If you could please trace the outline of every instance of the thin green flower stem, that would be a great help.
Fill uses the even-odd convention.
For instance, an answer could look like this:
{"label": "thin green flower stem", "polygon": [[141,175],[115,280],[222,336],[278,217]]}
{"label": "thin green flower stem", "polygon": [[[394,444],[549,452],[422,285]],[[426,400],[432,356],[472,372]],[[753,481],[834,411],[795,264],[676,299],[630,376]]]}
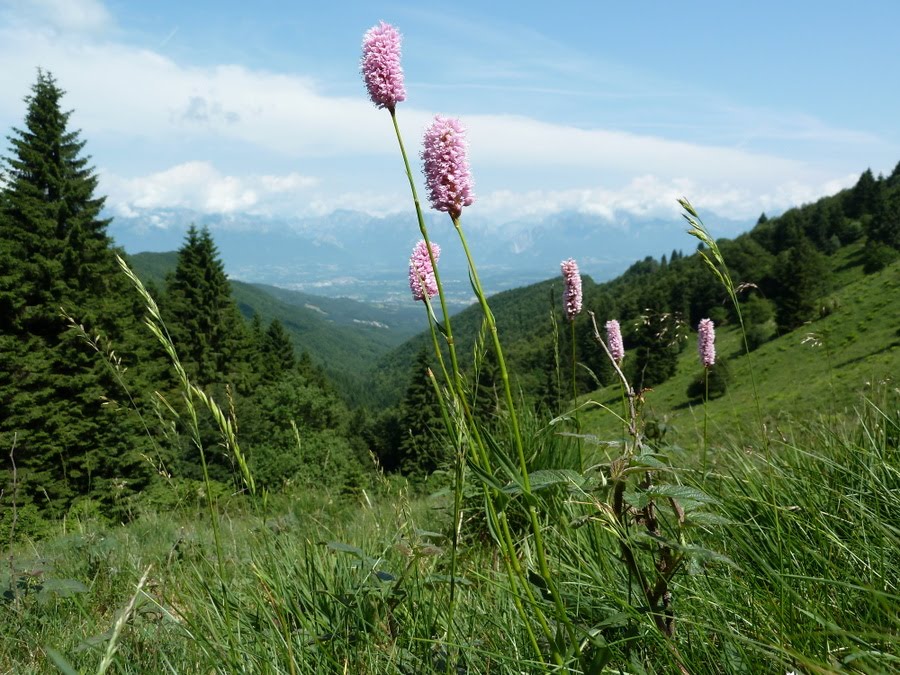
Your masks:
{"label": "thin green flower stem", "polygon": [[450,317],[438,269],[431,246],[412,172],[399,127],[395,110],[391,109],[390,114],[401,153],[413,200],[419,228],[423,238],[426,243],[426,247],[433,270],[438,291],[444,322],[444,333],[448,346],[454,379],[453,386],[457,391],[458,395],[462,398],[462,379],[460,373],[454,340],[452,334]]}
{"label": "thin green flower stem", "polygon": [[[504,555],[504,564],[512,593],[514,603],[539,661],[543,662],[543,656],[521,599],[519,585],[524,589],[527,601],[534,609],[543,633],[550,644],[554,644],[552,632],[540,607],[537,603],[526,576],[519,563],[506,514],[498,515],[487,485],[482,485],[488,510],[488,516],[492,522],[498,523],[500,536],[499,543]],[[488,454],[467,399],[463,396],[455,398],[463,411],[465,428],[469,429],[476,448],[474,455],[476,461],[486,472],[491,472]],[[565,662],[554,646],[554,662],[561,666]],[[461,499],[461,482],[457,481],[459,489],[455,489],[454,497]],[[432,320],[432,329],[433,341],[437,349],[437,339]]]}
{"label": "thin green flower stem", "polygon": [[[434,273],[444,320],[444,335],[447,342],[454,379],[447,378],[452,390],[463,409],[470,428],[474,433],[481,456],[479,460],[484,471],[491,472],[489,458],[466,400],[452,333],[450,318],[438,269],[432,250],[415,184],[396,115],[396,111],[392,109],[390,113],[413,198],[419,228],[425,242]],[[527,581],[519,567],[515,549],[508,526],[503,518],[504,537],[501,543],[505,553],[505,563],[513,592],[514,602],[525,626],[536,654],[542,662],[543,658],[517,590],[515,575],[510,565],[510,561],[518,574],[531,603],[536,607],[538,618],[546,637],[553,644],[553,634],[536,602]],[[485,486],[488,505],[494,519],[498,520],[493,502]],[[558,665],[562,665],[562,658],[554,646],[554,659]],[[441,351],[437,349],[439,360]]]}
{"label": "thin green flower stem", "polygon": [[[555,645],[554,635],[534,595],[529,582],[520,564],[505,512],[498,515],[496,508],[487,485],[482,485],[490,521],[499,524],[500,537],[498,542],[504,554],[504,566],[506,567],[515,606],[520,615],[538,659],[543,663],[543,655],[531,628],[528,616],[523,606],[518,588],[520,584],[525,593],[528,603],[534,610],[543,633],[549,644],[554,645],[553,658],[555,663],[561,666],[564,662]],[[459,397],[459,401],[477,451],[473,454],[480,467],[488,473],[492,473],[488,453],[472,411],[465,397]]]}
{"label": "thin green flower stem", "polygon": [[[452,543],[450,565],[450,576],[447,627],[447,644],[453,644],[454,615],[455,611],[457,558],[459,543],[459,531],[462,507],[462,495],[464,476],[464,461],[465,453],[462,430],[452,424],[445,400],[434,374],[429,367],[427,373],[438,400],[445,427],[452,436],[455,451],[454,466],[454,493]],[[429,316],[429,322],[432,326],[431,330],[435,344],[437,345],[436,331]],[[448,669],[450,660],[448,658]]]}
{"label": "thin green flower stem", "polygon": [[[501,538],[499,542],[504,553],[504,563],[513,596],[513,600],[527,633],[537,658],[543,662],[543,656],[520,596],[519,585],[524,589],[529,603],[535,608],[538,620],[546,639],[552,644],[553,634],[532,592],[527,579],[519,565],[505,513],[502,518],[498,516],[487,486],[482,484],[490,520],[500,524]],[[467,423],[476,444],[475,458],[487,472],[490,468],[486,451],[471,411],[465,398],[455,397],[462,408],[465,420],[459,430],[459,450],[457,454],[455,469],[453,546],[451,554],[450,608],[448,614],[448,643],[451,642],[450,636],[455,606],[455,581],[456,557],[458,545],[458,526],[460,519],[465,455],[462,444],[462,431]],[[445,425],[450,429],[451,425],[445,401],[432,374],[431,380],[437,392]],[[429,319],[434,347],[438,350],[438,342],[434,324],[433,314],[429,310]],[[564,664],[561,655],[554,651],[554,661],[559,665]],[[442,360],[439,354],[439,358],[446,380],[450,381]]]}
{"label": "thin green flower stem", "polygon": [[705,391],[704,400],[704,422],[703,443],[702,466],[702,473],[705,480],[707,467],[708,439],[708,409],[709,387],[709,368],[708,366],[704,368]]}
{"label": "thin green flower stem", "polygon": [[576,380],[577,370],[577,360],[575,338],[576,340],[575,324],[574,319],[570,321],[571,332],[572,380],[573,401],[575,405],[575,416],[577,422],[577,384]]}
{"label": "thin green flower stem", "polygon": [[[574,317],[570,322],[571,332],[572,378],[574,417],[576,432],[580,434],[581,428],[578,412],[577,371],[576,336]],[[584,470],[583,447],[581,438],[576,439],[578,454],[578,469],[579,473]]]}
{"label": "thin green flower stem", "polygon": [[[502,536],[499,542],[504,553],[504,563],[516,606],[538,659],[543,661],[543,656],[522,603],[518,586],[523,587],[529,603],[535,610],[537,618],[546,639],[553,645],[553,634],[543,612],[537,603],[528,580],[522,569],[517,556],[506,514],[498,515],[487,485],[483,487],[491,521],[499,524]],[[485,471],[491,472],[489,457],[467,399],[464,395],[455,397],[463,411],[464,419],[475,441],[477,451],[474,455]],[[428,309],[428,318],[434,347],[446,381],[451,382],[439,349],[439,343],[435,326],[436,321],[430,303],[430,299],[426,296],[424,300]],[[457,506],[461,502],[462,482],[460,475],[463,466],[458,464],[456,477],[457,481],[454,491],[454,523],[458,523],[458,513],[462,508]],[[554,650],[554,660],[559,666],[564,663],[561,654]],[[451,621],[453,614],[452,606],[453,598],[452,591],[455,575],[451,571]],[[443,398],[439,393],[443,415],[445,404]],[[454,570],[455,560],[451,555],[451,566]],[[458,456],[460,463],[464,458],[464,453]],[[453,555],[458,544],[455,539]],[[457,536],[456,524],[453,537]],[[445,424],[449,423],[446,417]]]}
{"label": "thin green flower stem", "polygon": [[[477,296],[490,332],[498,363],[521,470],[524,492],[529,498],[532,494],[522,439],[509,380],[509,376],[499,339],[496,322],[489,306],[478,276],[476,268],[458,217],[451,215],[451,219],[458,234],[466,256]],[[577,654],[581,654],[580,645],[577,639],[574,626],[568,616],[548,566],[541,528],[535,507],[529,503],[528,511],[533,533],[540,571],[556,607],[557,619],[564,624],[571,644]]]}

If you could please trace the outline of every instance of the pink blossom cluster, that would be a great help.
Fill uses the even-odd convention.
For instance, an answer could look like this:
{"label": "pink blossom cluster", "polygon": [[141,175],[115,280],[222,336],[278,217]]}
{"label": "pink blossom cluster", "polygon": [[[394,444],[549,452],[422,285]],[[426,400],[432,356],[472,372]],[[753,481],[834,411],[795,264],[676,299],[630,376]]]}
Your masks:
{"label": "pink blossom cluster", "polygon": [[[414,300],[424,300],[426,295],[431,299],[439,292],[431,259],[428,252],[428,248],[424,240],[420,240],[414,248],[409,261],[409,286]],[[437,263],[441,250],[439,245],[432,242],[430,245],[435,264]]]}
{"label": "pink blossom cluster", "polygon": [[625,353],[621,331],[619,322],[616,320],[610,320],[605,323],[607,338],[607,342],[608,348],[613,359],[619,364],[624,359]]}
{"label": "pink blossom cluster", "polygon": [[710,367],[714,365],[716,360],[714,323],[711,319],[705,318],[700,321],[698,327],[698,350],[701,362],[704,367]]}
{"label": "pink blossom cluster", "polygon": [[582,309],[582,281],[576,261],[571,258],[561,263],[561,269],[564,279],[565,285],[563,299],[565,313],[567,318],[572,322]]}
{"label": "pink blossom cluster", "polygon": [[403,79],[403,71],[401,65],[401,34],[393,26],[382,21],[364,34],[360,67],[370,98],[376,106],[394,111],[397,103],[405,100],[406,96]]}
{"label": "pink blossom cluster", "polygon": [[432,123],[425,132],[421,157],[424,163],[423,170],[431,204],[435,210],[447,212],[454,218],[459,218],[463,207],[471,205],[475,198],[467,155],[467,144],[464,129],[459,120],[436,115]]}

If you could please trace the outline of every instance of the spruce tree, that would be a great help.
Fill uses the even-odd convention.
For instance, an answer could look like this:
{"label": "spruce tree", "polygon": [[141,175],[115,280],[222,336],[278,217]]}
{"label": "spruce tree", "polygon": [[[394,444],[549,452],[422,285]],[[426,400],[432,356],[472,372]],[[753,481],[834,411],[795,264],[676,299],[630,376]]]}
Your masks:
{"label": "spruce tree", "polygon": [[883,186],[873,175],[871,169],[867,169],[860,177],[857,183],[851,190],[845,199],[844,208],[846,215],[851,218],[860,218],[865,215],[873,213],[878,200],[878,195]]}
{"label": "spruce tree", "polygon": [[274,319],[266,330],[264,338],[264,353],[267,366],[275,377],[294,369],[296,365],[294,347],[289,335],[279,320]]}
{"label": "spruce tree", "polygon": [[871,220],[867,222],[865,230],[869,240],[900,250],[900,185],[896,188],[881,190],[878,195]]}
{"label": "spruce tree", "polygon": [[779,255],[775,266],[774,275],[777,291],[775,298],[777,322],[781,330],[793,330],[815,316],[818,301],[827,289],[829,269],[823,255],[815,249],[810,240],[803,236],[797,244]]}
{"label": "spruce tree", "polygon": [[412,371],[410,381],[400,408],[400,423],[401,437],[398,452],[400,469],[405,475],[414,474],[429,473],[435,470],[443,459],[442,444],[440,433],[442,427],[439,404],[433,385],[428,375],[429,359],[427,350],[423,347],[418,353]]}
{"label": "spruce tree", "polygon": [[248,380],[249,340],[241,315],[231,295],[231,289],[216,247],[208,229],[199,230],[191,224],[178,255],[176,270],[168,279],[163,311],[178,353],[190,376],[201,386],[219,383],[244,387]]}
{"label": "spruce tree", "polygon": [[900,162],[898,162],[891,174],[887,178],[885,182],[886,186],[892,188],[900,185]]}
{"label": "spruce tree", "polygon": [[[128,350],[123,341],[132,335],[137,322],[124,279],[117,267],[106,230],[109,221],[100,216],[105,199],[94,195],[98,182],[77,132],[68,129],[70,114],[59,107],[64,94],[50,74],[41,71],[26,100],[27,108],[24,129],[14,129],[8,138],[12,154],[4,159],[5,172],[0,208],[0,360],[4,365],[0,379],[0,442],[8,448],[16,437],[16,462],[21,496],[26,503],[39,504],[53,516],[64,512],[77,497],[87,496],[109,505],[146,483],[148,477],[140,457],[142,441],[133,419],[113,405],[101,406],[106,396],[115,395],[118,388],[109,368],[61,316],[61,307],[93,336],[101,334],[122,353]],[[4,469],[9,464],[4,452]]]}

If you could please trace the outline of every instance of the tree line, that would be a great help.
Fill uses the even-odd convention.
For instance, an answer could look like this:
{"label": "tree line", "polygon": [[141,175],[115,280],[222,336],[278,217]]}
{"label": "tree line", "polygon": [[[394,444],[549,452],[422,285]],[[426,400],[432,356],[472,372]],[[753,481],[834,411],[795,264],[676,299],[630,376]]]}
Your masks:
{"label": "tree line", "polygon": [[[88,514],[126,519],[143,508],[167,508],[202,499],[200,457],[185,428],[188,409],[169,355],[144,324],[147,307],[117,264],[116,255],[127,256],[112,245],[95,174],[78,131],[69,130],[70,113],[61,108],[63,93],[50,73],[41,71],[26,100],[24,127],[13,129],[0,185],[0,440],[3,446],[0,527],[38,534],[46,523],[74,510]],[[273,490],[299,481],[349,491],[371,480],[367,446],[353,428],[353,415],[307,352],[299,355],[280,322],[245,321],[235,302],[209,230],[191,227],[178,254],[177,267],[160,288],[150,287],[186,375],[233,415],[258,485]],[[222,446],[213,419],[205,417],[199,421],[210,473],[224,496],[234,492],[235,467]]]}

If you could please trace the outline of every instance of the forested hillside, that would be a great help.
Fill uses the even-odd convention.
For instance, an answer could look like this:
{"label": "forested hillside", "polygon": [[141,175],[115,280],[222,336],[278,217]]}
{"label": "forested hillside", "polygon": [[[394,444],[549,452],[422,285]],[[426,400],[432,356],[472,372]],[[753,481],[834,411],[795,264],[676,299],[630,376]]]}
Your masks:
{"label": "forested hillside", "polygon": [[[69,115],[62,107],[63,92],[50,74],[41,72],[28,98],[24,128],[13,130],[0,199],[0,394],[0,443],[5,447],[0,523],[6,532],[37,533],[48,523],[67,513],[93,513],[123,519],[149,508],[166,508],[197,498],[198,481],[208,475],[224,494],[232,492],[242,467],[235,463],[233,431],[239,428],[246,459],[260,489],[275,489],[300,479],[347,489],[369,483],[367,449],[352,428],[350,412],[322,370],[305,351],[300,353],[273,310],[246,320],[228,282],[210,234],[191,227],[168,278],[151,286],[160,314],[121,272],[101,214],[104,198],[96,194],[97,179],[78,133],[68,128]],[[378,352],[378,344],[355,333],[352,348],[359,367]],[[352,336],[317,326],[319,344],[347,341]],[[243,286],[244,296],[270,298],[256,288]],[[157,321],[158,335],[147,330],[147,320]]]}
{"label": "forested hillside", "polygon": [[[829,300],[834,292],[864,274],[874,274],[898,258],[900,246],[900,163],[889,177],[875,176],[867,169],[853,188],[788,211],[770,220],[764,213],[750,233],[716,241],[738,287],[751,350],[838,308]],[[637,261],[618,278],[598,285],[584,278],[584,308],[595,313],[600,329],[608,319],[620,320],[630,357],[625,364],[626,373],[638,386],[655,387],[671,377],[687,338],[702,317],[711,317],[717,325],[735,324],[737,317],[723,286],[710,282],[709,271],[698,252],[672,251],[671,255]],[[547,399],[557,354],[564,365],[571,356],[570,328],[563,319],[561,297],[563,287],[561,278],[494,295],[491,305],[504,346],[523,395],[535,402]],[[612,371],[594,342],[592,324],[584,315],[574,324],[580,394],[611,382]],[[392,375],[431,339],[423,334],[383,358],[372,372],[371,398],[376,405],[393,405],[402,394]],[[453,318],[454,334],[463,354],[469,355],[482,324],[479,307],[471,307]],[[707,223],[714,235],[716,223]],[[685,234],[686,246],[693,241]]]}
{"label": "forested hillside", "polygon": [[[357,403],[365,400],[362,374],[381,357],[421,330],[427,322],[411,301],[408,309],[384,308],[348,299],[332,299],[265,285],[229,280],[230,291],[243,317],[249,321],[257,314],[265,324],[276,319],[285,330],[298,353],[306,352],[314,363],[322,368],[347,401]],[[139,277],[159,289],[165,288],[166,277],[174,272],[178,259],[176,252],[146,252],[128,256],[129,260]]]}

